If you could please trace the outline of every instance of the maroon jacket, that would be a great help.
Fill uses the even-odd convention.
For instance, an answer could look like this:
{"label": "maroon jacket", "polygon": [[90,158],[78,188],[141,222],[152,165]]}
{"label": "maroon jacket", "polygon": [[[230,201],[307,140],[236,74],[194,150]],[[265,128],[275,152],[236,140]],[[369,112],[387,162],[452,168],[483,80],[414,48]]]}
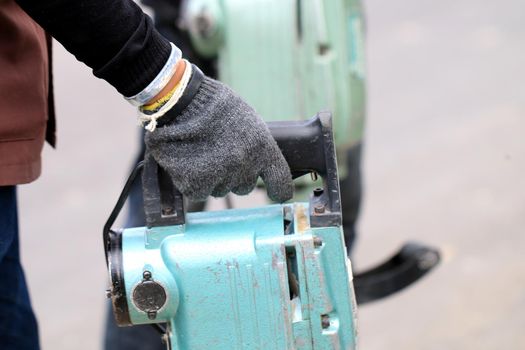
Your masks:
{"label": "maroon jacket", "polygon": [[171,44],[155,30],[152,20],[131,0],[14,0],[24,9],[25,13],[11,0],[0,0],[0,186],[29,182],[37,178],[40,172],[40,152],[45,138],[54,144],[54,118],[49,112],[52,107],[50,96],[49,52],[51,47],[42,29],[28,17],[27,13],[79,60],[92,67],[94,75],[107,81],[124,96],[133,96],[143,90],[159,73],[169,57],[171,50]]}
{"label": "maroon jacket", "polygon": [[54,146],[54,116],[52,112],[53,106],[50,96],[50,41],[41,27],[34,22],[13,0],[0,0],[0,186],[28,183],[34,180],[41,174],[41,152],[46,135],[49,142]]}

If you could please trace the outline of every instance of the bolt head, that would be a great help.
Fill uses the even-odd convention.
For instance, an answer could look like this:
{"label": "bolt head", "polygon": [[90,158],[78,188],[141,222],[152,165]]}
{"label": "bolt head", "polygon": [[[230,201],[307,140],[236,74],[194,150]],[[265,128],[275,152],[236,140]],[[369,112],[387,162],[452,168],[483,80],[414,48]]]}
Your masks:
{"label": "bolt head", "polygon": [[313,242],[315,247],[319,247],[322,246],[323,242],[321,237],[317,237],[317,236],[313,238]]}
{"label": "bolt head", "polygon": [[325,329],[329,327],[330,327],[330,319],[328,315],[322,315],[321,318],[322,328]]}
{"label": "bolt head", "polygon": [[320,214],[325,212],[325,206],[322,204],[316,204],[314,207],[314,213]]}
{"label": "bolt head", "polygon": [[150,271],[147,270],[143,272],[143,278],[146,280],[148,280],[152,278],[152,275]]}
{"label": "bolt head", "polygon": [[168,215],[172,215],[174,211],[172,207],[167,207],[162,209],[162,214],[166,216]]}

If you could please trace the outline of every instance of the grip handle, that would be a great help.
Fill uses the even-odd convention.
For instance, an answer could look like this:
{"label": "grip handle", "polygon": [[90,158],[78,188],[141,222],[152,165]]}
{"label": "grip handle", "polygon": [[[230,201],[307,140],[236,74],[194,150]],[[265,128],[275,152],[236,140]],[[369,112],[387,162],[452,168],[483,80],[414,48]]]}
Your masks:
{"label": "grip handle", "polygon": [[288,164],[294,178],[299,177],[308,173],[315,172],[324,177],[328,172],[326,148],[330,148],[330,143],[333,144],[333,140],[330,134],[332,129],[330,113],[320,113],[310,119],[303,121],[280,121],[267,123],[272,136],[276,141]]}
{"label": "grip handle", "polygon": [[[306,121],[296,121],[274,122],[268,123],[269,129],[288,163],[294,178],[313,172],[319,174],[323,180],[323,191],[316,190],[310,200],[310,222],[312,227],[335,226],[341,226],[341,213],[339,187],[336,158],[331,118],[331,114],[327,112],[320,112],[314,117]],[[143,187],[145,215],[148,227],[184,224],[185,219],[182,194],[174,186],[167,174],[150,155],[137,165],[130,175],[114,207],[103,228],[103,234],[104,248],[107,262],[110,239],[111,229],[127,198],[135,178],[143,171]],[[322,211],[316,210],[322,206]]]}
{"label": "grip handle", "polygon": [[[304,121],[285,121],[268,123],[269,130],[276,141],[286,160],[291,170],[293,178],[314,172],[321,176],[323,183],[323,191],[317,191],[311,202],[312,211],[315,206],[323,206],[323,214],[317,213],[312,221],[313,226],[317,219],[322,220],[319,225],[339,225],[340,219],[340,198],[336,159],[331,117],[330,112],[320,112],[311,119]],[[148,227],[185,224],[185,217],[182,194],[174,186],[169,176],[155,161],[152,156],[147,154],[143,163],[143,191],[146,222]]]}
{"label": "grip handle", "polygon": [[314,172],[321,176],[323,183],[323,191],[314,191],[314,196],[310,199],[311,221],[312,226],[328,226],[341,224],[341,207],[336,155],[332,124],[331,112],[319,112],[315,117],[305,121],[285,121],[267,123],[270,130],[290,168],[294,179],[308,173]]}

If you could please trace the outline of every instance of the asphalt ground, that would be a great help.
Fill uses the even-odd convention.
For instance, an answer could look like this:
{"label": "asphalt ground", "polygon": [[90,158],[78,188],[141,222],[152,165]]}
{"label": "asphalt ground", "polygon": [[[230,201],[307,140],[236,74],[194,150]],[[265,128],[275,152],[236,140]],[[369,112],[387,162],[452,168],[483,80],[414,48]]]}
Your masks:
{"label": "asphalt ground", "polygon": [[[440,247],[445,259],[436,271],[404,292],[359,310],[360,344],[362,349],[525,349],[525,231],[525,89],[524,2],[515,0],[494,2],[466,0],[454,1],[403,0],[393,1],[366,0],[368,40],[368,115],[364,164],[365,197],[354,264],[358,269],[370,266],[387,257],[409,239]],[[135,113],[110,86],[92,76],[90,71],[55,44],[55,78],[58,118],[58,150],[45,147],[43,175],[36,183],[18,187],[23,261],[40,327],[43,349],[99,349],[101,344],[107,278],[101,241],[101,228],[119,193],[137,148],[138,129],[134,120]]]}

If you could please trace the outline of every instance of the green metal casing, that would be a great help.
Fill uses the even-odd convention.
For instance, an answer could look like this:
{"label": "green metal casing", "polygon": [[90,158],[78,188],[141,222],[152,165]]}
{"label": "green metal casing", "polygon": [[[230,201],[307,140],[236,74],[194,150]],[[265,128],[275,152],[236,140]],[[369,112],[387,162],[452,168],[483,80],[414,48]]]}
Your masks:
{"label": "green metal casing", "polygon": [[[133,324],[168,322],[169,348],[178,350],[287,349],[356,349],[355,304],[350,263],[347,257],[340,227],[310,228],[307,202],[283,205],[272,205],[258,208],[195,213],[188,213],[186,225],[159,227],[148,229],[144,227],[127,229],[122,232],[122,265],[130,319]],[[153,279],[167,290],[167,301],[153,320],[135,306],[132,296],[134,290],[141,282],[144,271],[150,271]],[[292,224],[285,232],[285,206]]]}
{"label": "green metal casing", "polygon": [[[365,112],[364,67],[364,41],[362,8],[359,0],[193,0],[188,2],[187,16],[193,45],[203,54],[210,56],[217,55],[220,80],[229,85],[260,113],[266,121],[283,120],[297,120],[308,118],[321,110],[331,110],[334,117],[335,140],[340,155],[345,153],[340,151],[360,142],[362,138]],[[204,17],[208,24],[205,31],[197,29]]]}

